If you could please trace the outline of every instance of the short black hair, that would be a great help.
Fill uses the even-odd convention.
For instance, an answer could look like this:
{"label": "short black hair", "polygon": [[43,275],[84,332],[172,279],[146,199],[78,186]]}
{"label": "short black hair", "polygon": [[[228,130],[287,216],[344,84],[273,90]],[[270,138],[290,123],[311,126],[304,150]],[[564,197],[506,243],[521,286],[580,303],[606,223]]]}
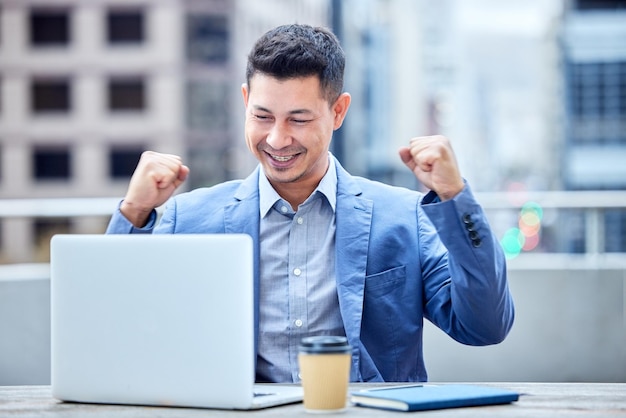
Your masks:
{"label": "short black hair", "polygon": [[277,27],[267,32],[258,39],[248,56],[246,79],[249,87],[251,78],[257,73],[262,73],[281,80],[305,77],[316,75],[319,79],[323,97],[332,105],[342,92],[345,61],[345,55],[336,36],[328,29],[301,24],[292,24]]}

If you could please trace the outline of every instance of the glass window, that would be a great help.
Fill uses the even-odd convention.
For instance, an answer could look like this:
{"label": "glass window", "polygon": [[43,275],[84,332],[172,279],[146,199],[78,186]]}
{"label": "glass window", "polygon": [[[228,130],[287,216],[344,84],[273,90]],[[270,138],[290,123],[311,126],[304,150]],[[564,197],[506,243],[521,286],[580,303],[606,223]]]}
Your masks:
{"label": "glass window", "polygon": [[142,147],[131,148],[129,147],[117,148],[113,147],[109,152],[109,174],[112,179],[127,179],[131,177],[139,161],[141,155],[145,148]]}
{"label": "glass window", "polygon": [[107,17],[107,39],[110,44],[131,43],[140,43],[144,41],[144,13],[140,10],[109,10]]}
{"label": "glass window", "polygon": [[600,62],[596,63],[576,63],[570,64],[570,74],[568,80],[571,104],[571,137],[574,142],[592,141],[597,142],[626,142],[626,132],[622,121],[626,119],[626,74],[626,62]]}
{"label": "glass window", "polygon": [[228,52],[229,38],[228,20],[226,16],[194,14],[187,16],[187,38],[186,42],[187,50],[187,57],[190,62],[203,63],[225,63],[229,56]]}
{"label": "glass window", "polygon": [[70,84],[68,79],[64,78],[62,79],[33,79],[31,86],[31,109],[33,113],[62,112],[67,112],[71,109],[70,88]]}
{"label": "glass window", "polygon": [[109,80],[108,103],[109,110],[114,111],[140,111],[145,109],[145,84],[143,79],[138,77],[134,77],[132,78],[114,78]]}
{"label": "glass window", "polygon": [[30,15],[30,38],[31,46],[60,46],[67,45],[70,41],[70,21],[69,12],[64,9],[32,9]]}
{"label": "glass window", "polygon": [[600,9],[611,10],[622,9],[626,8],[626,0],[575,0],[575,7],[580,10],[602,10]]}
{"label": "glass window", "polygon": [[190,130],[202,132],[212,132],[225,131],[228,126],[229,118],[228,91],[229,91],[227,83],[221,83],[204,80],[198,80],[196,81],[190,81],[187,85],[187,123]]}
{"label": "glass window", "polygon": [[35,180],[60,180],[69,179],[71,176],[71,158],[69,149],[62,147],[42,147],[34,150],[33,157],[33,173]]}

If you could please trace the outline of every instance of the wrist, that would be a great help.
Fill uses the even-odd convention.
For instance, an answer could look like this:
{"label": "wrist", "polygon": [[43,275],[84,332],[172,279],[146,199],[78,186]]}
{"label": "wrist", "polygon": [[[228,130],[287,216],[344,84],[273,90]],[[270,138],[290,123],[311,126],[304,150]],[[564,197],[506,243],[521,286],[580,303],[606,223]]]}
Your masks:
{"label": "wrist", "polygon": [[450,200],[457,196],[460,192],[461,193],[465,186],[465,185],[462,181],[459,186],[443,191],[439,192],[437,192],[437,194],[441,201],[445,201]]}
{"label": "wrist", "polygon": [[137,205],[132,202],[125,199],[121,203],[119,209],[123,216],[131,223],[136,227],[140,228],[144,227],[147,223],[154,208],[148,208]]}

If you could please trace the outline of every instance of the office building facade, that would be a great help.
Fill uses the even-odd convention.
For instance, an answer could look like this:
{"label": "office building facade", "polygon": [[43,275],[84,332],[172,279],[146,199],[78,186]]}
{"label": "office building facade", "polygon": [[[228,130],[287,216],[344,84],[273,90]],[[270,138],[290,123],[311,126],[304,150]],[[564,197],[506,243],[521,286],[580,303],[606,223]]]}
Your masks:
{"label": "office building facade", "polygon": [[[620,0],[591,1],[586,0],[568,1],[563,23],[562,42],[563,68],[565,84],[565,95],[564,100],[566,120],[566,127],[561,164],[562,182],[566,190],[626,190],[626,100],[626,1]],[[608,209],[604,215],[604,247],[607,252],[619,252],[626,250],[626,213],[619,209]],[[571,243],[569,250],[583,251],[583,243],[579,240]]]}
{"label": "office building facade", "polygon": [[[186,187],[197,187],[244,175],[253,163],[246,155],[243,137],[243,107],[240,93],[247,53],[253,42],[262,32],[276,25],[295,21],[329,26],[330,8],[327,1],[306,0],[302,1],[276,0],[261,2],[249,0],[47,0],[0,0],[0,199],[90,197],[122,197],[141,153],[148,149],[181,155],[193,169]],[[60,232],[102,232],[107,219],[49,218],[34,219],[14,217],[0,220],[0,262],[46,261],[49,235]]]}

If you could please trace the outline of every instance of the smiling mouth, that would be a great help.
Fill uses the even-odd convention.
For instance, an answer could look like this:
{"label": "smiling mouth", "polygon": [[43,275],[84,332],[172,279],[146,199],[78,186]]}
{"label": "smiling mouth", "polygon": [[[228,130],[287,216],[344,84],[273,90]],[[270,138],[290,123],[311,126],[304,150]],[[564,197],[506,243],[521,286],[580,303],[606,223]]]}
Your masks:
{"label": "smiling mouth", "polygon": [[299,153],[298,153],[290,155],[278,155],[266,152],[267,155],[273,160],[280,163],[285,163],[290,161],[296,158],[301,154]]}
{"label": "smiling mouth", "polygon": [[279,162],[286,162],[294,158],[296,156],[282,156],[270,155],[273,159]]}

